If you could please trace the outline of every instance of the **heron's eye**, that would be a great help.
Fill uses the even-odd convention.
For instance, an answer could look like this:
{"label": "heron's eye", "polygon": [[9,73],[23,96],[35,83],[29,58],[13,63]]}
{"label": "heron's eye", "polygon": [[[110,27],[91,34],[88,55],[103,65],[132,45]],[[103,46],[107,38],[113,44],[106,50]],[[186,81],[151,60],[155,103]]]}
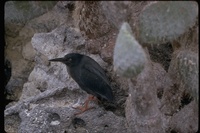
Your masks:
{"label": "heron's eye", "polygon": [[69,58],[68,61],[71,62],[72,60],[72,58]]}

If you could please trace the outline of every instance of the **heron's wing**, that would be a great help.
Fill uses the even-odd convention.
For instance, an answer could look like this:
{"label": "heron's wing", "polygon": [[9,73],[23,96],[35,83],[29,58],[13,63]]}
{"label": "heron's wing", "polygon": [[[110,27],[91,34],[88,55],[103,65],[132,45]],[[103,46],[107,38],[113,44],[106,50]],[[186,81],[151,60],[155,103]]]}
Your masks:
{"label": "heron's wing", "polygon": [[89,57],[85,57],[85,60],[89,60],[85,62],[87,62],[87,64],[84,64],[84,67],[93,73],[103,78],[104,81],[108,84],[109,84],[109,81],[106,75],[104,70],[103,69],[96,61]]}
{"label": "heron's wing", "polygon": [[111,88],[108,83],[107,78],[105,78],[105,75],[100,72],[96,67],[92,67],[95,65],[84,64],[80,72],[80,77],[82,84],[84,84],[83,90],[84,89],[89,93],[90,93],[96,96],[99,96],[109,101],[112,101],[113,99],[113,94]]}

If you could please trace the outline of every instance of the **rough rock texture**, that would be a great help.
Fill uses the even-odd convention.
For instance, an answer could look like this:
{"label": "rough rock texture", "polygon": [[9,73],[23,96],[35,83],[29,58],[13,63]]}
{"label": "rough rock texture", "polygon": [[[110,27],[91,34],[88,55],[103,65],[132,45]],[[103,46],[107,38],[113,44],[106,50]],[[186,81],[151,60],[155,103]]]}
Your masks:
{"label": "rough rock texture", "polygon": [[[6,42],[5,51],[5,56],[11,61],[12,67],[12,76],[7,85],[7,89],[13,94],[8,98],[16,100],[7,105],[4,114],[4,128],[6,132],[11,133],[17,132],[22,133],[31,132],[36,133],[41,132],[66,133],[91,133],[95,132],[100,133],[134,133],[160,133],[189,132],[194,133],[198,132],[198,105],[191,94],[176,80],[176,73],[172,68],[171,60],[177,59],[174,53],[178,50],[188,49],[198,54],[198,23],[182,36],[168,45],[162,46],[157,45],[151,46],[140,42],[137,37],[138,19],[140,14],[146,6],[153,3],[148,1],[119,2],[107,2],[103,1],[99,2],[88,2],[58,1],[52,9],[42,13],[35,17],[26,19],[26,24],[19,21],[5,21],[5,38]],[[68,74],[65,66],[61,63],[49,62],[48,60],[52,58],[62,57],[69,52],[78,52],[90,56],[102,66],[106,73],[110,82],[115,98],[115,104],[104,102],[91,102],[89,106],[95,107],[89,110],[84,113],[79,115],[73,115],[80,110],[72,108],[77,106],[82,105],[87,96],[86,92],[82,91],[77,84]],[[125,21],[128,22],[133,31],[133,35],[138,42],[142,47],[147,55],[148,60],[145,64],[144,70],[137,76],[131,79],[119,76],[113,69],[113,52],[121,24]],[[38,7],[41,3],[38,4],[33,2],[34,7]],[[77,23],[79,28],[75,27]]]}
{"label": "rough rock texture", "polygon": [[[72,116],[78,111],[71,108],[74,107],[82,103],[85,98],[87,97],[86,93],[79,89],[78,85],[69,76],[66,70],[66,66],[60,63],[54,63],[48,64],[45,60],[57,57],[58,56],[63,56],[73,50],[69,48],[75,48],[80,44],[84,43],[84,39],[80,36],[78,40],[77,37],[80,34],[72,28],[64,26],[60,26],[55,30],[50,33],[41,33],[35,34],[32,40],[32,44],[35,50],[40,54],[46,57],[41,62],[42,58],[39,56],[35,66],[28,79],[28,82],[24,84],[23,91],[20,100],[25,102],[5,111],[6,115],[14,113],[19,113],[22,122],[21,123],[18,131],[21,132],[31,131],[32,132],[44,132],[48,131],[55,132],[64,132],[64,130],[71,132],[79,132],[79,129],[73,129],[70,125],[72,120]],[[124,125],[125,121],[124,117],[118,116],[109,111],[105,111],[105,108],[103,113],[98,113],[99,111],[102,112],[103,107],[99,108],[96,104],[97,110],[92,112],[84,114],[82,119],[88,123],[86,130],[91,132],[96,131],[104,131],[108,132],[115,131],[126,132],[126,129]],[[94,56],[90,56],[95,59],[104,68],[106,64],[98,56]],[[55,112],[60,120],[50,120],[54,119],[48,116],[54,114],[55,116]],[[51,110],[55,110],[53,113],[47,113]],[[64,39],[66,36],[68,37],[64,42]],[[75,37],[76,41],[71,42],[70,40],[75,40]],[[96,122],[92,121],[96,118]],[[114,123],[109,122],[113,121]]]}
{"label": "rough rock texture", "polygon": [[90,39],[86,40],[86,49],[89,53],[94,54],[100,54],[101,58],[106,62],[110,64],[112,64],[113,60],[113,53],[116,39],[117,31],[115,30],[110,31],[109,33],[102,37],[100,37],[96,39]]}
{"label": "rough rock texture", "polygon": [[194,125],[194,123],[198,123],[199,114],[198,107],[197,107],[195,102],[194,101],[189,104],[189,105],[184,107],[184,108],[174,115],[173,115],[171,119],[170,124],[171,129],[173,129],[173,131],[178,132],[184,133],[189,132],[198,132],[198,127]]}
{"label": "rough rock texture", "polygon": [[[52,6],[53,2],[51,3],[46,3],[46,10],[42,9],[45,7],[37,6],[37,2],[33,3],[25,2],[22,4],[15,2],[6,2],[5,7],[5,38],[6,42],[5,49],[5,57],[11,62],[12,68],[12,76],[6,87],[7,91],[11,94],[6,98],[14,100],[18,100],[21,94],[22,89],[23,85],[27,80],[29,75],[33,68],[35,64],[34,59],[35,61],[35,56],[36,52],[31,44],[31,39],[35,33],[42,32],[46,32],[50,31],[54,29],[58,26],[64,23],[68,20],[69,15],[65,14],[69,12],[68,9],[61,9],[56,5],[51,11],[49,7],[48,9],[48,4]],[[24,7],[18,9],[18,6]],[[36,6],[33,9],[32,6]],[[23,14],[27,14],[24,17]],[[16,17],[20,15],[22,17]],[[41,15],[38,17],[36,16]],[[27,11],[25,11],[28,10],[28,14]],[[29,6],[26,5],[31,5]],[[70,21],[69,22],[70,25]]]}
{"label": "rough rock texture", "polygon": [[[132,3],[131,1],[115,2],[117,1],[103,1],[99,4],[101,4],[103,13],[104,13],[106,17],[109,21],[111,23],[117,28],[120,29],[122,22],[127,21],[128,19],[129,14],[130,16],[129,8]],[[117,11],[117,15],[116,13]]]}
{"label": "rough rock texture", "polygon": [[126,117],[128,124],[129,129],[128,127],[129,132],[139,133],[142,132],[147,132],[151,133],[160,132],[164,132],[165,128],[165,120],[164,116],[159,109],[160,103],[158,102],[158,98],[156,97],[157,91],[158,88],[159,90],[159,87],[165,87],[163,83],[165,82],[161,81],[161,84],[157,82],[158,77],[162,77],[163,76],[162,67],[158,64],[148,61],[145,65],[145,67],[141,74],[138,75],[137,79],[133,80],[132,78],[129,82],[129,96],[126,103]]}
{"label": "rough rock texture", "polygon": [[[27,131],[36,132],[65,132],[63,131],[72,132],[117,132],[127,132],[125,125],[125,118],[121,115],[124,115],[124,108],[113,109],[104,105],[99,104],[99,107],[97,103],[91,103],[91,105],[97,108],[79,116],[83,120],[86,122],[86,126],[83,129],[71,127],[74,115],[78,110],[71,108],[83,104],[83,101],[87,98],[87,94],[81,90],[75,82],[68,74],[66,70],[66,66],[60,63],[49,63],[48,59],[59,57],[61,57],[68,53],[73,52],[80,52],[79,47],[85,44],[85,40],[76,29],[66,25],[63,25],[48,33],[38,33],[34,35],[31,41],[33,47],[36,52],[35,57],[35,66],[33,70],[28,77],[28,81],[24,84],[22,94],[19,102],[9,108],[5,110],[5,115],[9,117],[10,115],[15,114],[19,114],[21,122],[18,128],[18,132],[29,132]],[[107,64],[102,60],[99,55],[93,55],[89,55],[98,62],[103,68],[107,68]],[[119,105],[125,102],[124,100],[120,101],[121,97],[120,95],[115,97],[119,99],[117,102]],[[117,86],[114,82],[112,85],[117,93],[121,94],[120,90],[117,90]],[[11,129],[7,128],[8,133]],[[6,120],[5,124],[9,123]],[[112,110],[112,112],[106,110]]]}
{"label": "rough rock texture", "polygon": [[[32,133],[41,132],[48,132],[65,133],[63,132],[75,133],[98,132],[102,132],[102,131],[106,133],[115,132],[120,133],[118,132],[126,133],[126,128],[125,130],[124,124],[125,120],[122,118],[118,117],[112,113],[110,112],[106,112],[103,110],[98,108],[77,117],[72,114],[74,113],[73,109],[66,107],[59,107],[61,108],[55,107],[45,107],[41,105],[42,106],[37,106],[33,109],[31,111],[25,110],[24,112],[20,113],[20,118],[24,120],[20,125],[19,130],[19,132],[34,132]],[[84,124],[75,123],[74,120],[78,118],[82,120]]]}
{"label": "rough rock texture", "polygon": [[45,13],[53,7],[56,3],[57,2],[45,2],[39,1],[41,2],[37,2],[31,1],[33,2],[25,1],[18,1],[20,2],[14,1],[7,1],[5,4],[5,20],[6,24],[8,22],[22,23],[26,23],[27,21],[39,16]]}
{"label": "rough rock texture", "polygon": [[75,9],[73,16],[76,21],[75,20],[76,25],[81,31],[81,33],[90,39],[95,38],[97,38],[103,36],[111,30],[112,26],[105,17],[104,12],[103,14],[102,9],[100,5],[101,2],[99,1],[87,1],[85,2],[81,1],[77,1],[75,4],[76,11]]}

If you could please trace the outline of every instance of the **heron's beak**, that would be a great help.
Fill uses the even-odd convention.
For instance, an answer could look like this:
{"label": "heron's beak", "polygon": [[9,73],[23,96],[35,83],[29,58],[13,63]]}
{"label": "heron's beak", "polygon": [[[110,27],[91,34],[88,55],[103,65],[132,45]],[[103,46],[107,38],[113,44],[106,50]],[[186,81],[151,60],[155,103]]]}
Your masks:
{"label": "heron's beak", "polygon": [[65,60],[65,58],[54,58],[56,59],[51,59],[48,61],[59,62],[64,62]]}

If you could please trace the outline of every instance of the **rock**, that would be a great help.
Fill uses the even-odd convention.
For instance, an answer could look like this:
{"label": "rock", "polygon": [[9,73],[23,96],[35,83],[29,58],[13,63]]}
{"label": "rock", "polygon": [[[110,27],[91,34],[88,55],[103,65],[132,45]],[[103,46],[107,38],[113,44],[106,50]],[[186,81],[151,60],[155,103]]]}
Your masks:
{"label": "rock", "polygon": [[27,59],[31,61],[34,61],[35,53],[36,53],[31,44],[31,42],[27,43],[23,48],[22,53],[24,59]]}
{"label": "rock", "polygon": [[99,40],[95,40],[91,39],[87,41],[86,45],[86,49],[92,54],[99,54],[100,53],[100,49],[102,45],[100,41]]}
{"label": "rock", "polygon": [[[35,57],[35,66],[33,70],[28,77],[28,81],[24,84],[22,94],[19,102],[5,110],[5,116],[7,117],[13,114],[19,114],[21,122],[17,132],[25,132],[29,131],[34,132],[65,132],[63,131],[72,132],[83,132],[87,131],[92,132],[105,132],[126,132],[125,123],[125,118],[121,116],[118,116],[110,111],[106,111],[103,107],[94,103],[89,104],[97,109],[91,110],[79,116],[86,123],[85,126],[75,128],[71,125],[74,118],[74,114],[79,110],[75,110],[72,108],[84,103],[83,102],[87,97],[87,93],[80,89],[76,82],[68,75],[67,70],[65,65],[61,63],[47,63],[49,59],[58,57],[62,57],[66,54],[74,51],[78,46],[83,45],[85,41],[74,28],[64,25],[57,28],[49,33],[38,33],[34,35],[31,42],[33,47],[36,52]],[[108,64],[103,61],[99,55],[90,54],[89,56],[95,60],[105,69],[108,67]],[[95,119],[99,119],[98,120],[94,122]]]}
{"label": "rock", "polygon": [[[139,31],[139,40],[144,43],[153,44],[160,44],[160,43],[164,44],[168,42],[171,42],[177,38],[194,26],[198,15],[198,4],[195,2],[188,1],[180,2],[179,1],[175,2],[171,2],[167,1],[169,2],[154,2],[145,7],[141,12],[139,16],[139,22],[138,27]],[[182,11],[183,10],[186,12],[182,13]],[[184,22],[182,21],[184,18]]]}
{"label": "rock", "polygon": [[[10,61],[13,67],[12,70],[12,82],[8,83],[8,87],[10,92],[12,92],[11,97],[12,100],[18,100],[20,96],[23,86],[23,85],[27,80],[30,73],[33,70],[34,64],[35,53],[33,48],[32,47],[30,42],[32,37],[33,37],[34,33],[41,32],[47,32],[66,22],[68,19],[70,13],[67,9],[63,9],[61,13],[58,9],[59,8],[50,8],[53,9],[47,12],[46,8],[45,10],[43,9],[47,7],[54,6],[51,4],[56,2],[50,2],[48,3],[42,2],[36,3],[38,2],[6,2],[5,9],[5,22],[6,34],[5,39],[6,37],[5,57],[7,57]],[[29,12],[24,16],[23,17],[24,12]],[[13,89],[16,88],[16,82],[18,82],[17,87],[17,89]],[[32,9],[37,12],[31,12]],[[40,6],[36,5],[40,3]],[[70,24],[70,21],[68,21],[68,24]],[[39,8],[34,8],[37,7]],[[50,9],[49,7],[48,10]],[[38,16],[41,15],[43,16]]]}
{"label": "rock", "polygon": [[191,132],[198,132],[198,109],[197,105],[194,100],[193,102],[192,102],[187,106],[186,106],[179,111],[179,112],[172,116],[171,120],[170,121],[170,125],[171,131],[176,132],[186,133]]}
{"label": "rock", "polygon": [[75,1],[58,1],[57,6],[59,8],[62,10],[62,9],[67,8],[70,12],[74,10],[75,8]]}
{"label": "rock", "polygon": [[116,34],[117,36],[117,31],[112,31],[107,35],[108,39],[107,41],[104,41],[105,43],[102,48],[101,51],[101,58],[106,62],[110,64],[114,63],[113,62],[113,57],[115,42],[117,37]]}
{"label": "rock", "polygon": [[[21,99],[27,98],[34,95],[38,94],[38,92],[42,92],[49,89],[62,88],[68,87],[68,89],[77,88],[79,87],[76,84],[69,76],[66,69],[66,66],[60,63],[51,63],[49,66],[49,63],[44,63],[49,61],[47,60],[53,58],[57,56],[61,57],[70,52],[72,50],[69,48],[65,47],[65,45],[71,46],[72,47],[77,45],[81,42],[77,40],[82,40],[82,38],[78,39],[76,38],[76,43],[71,44],[71,41],[75,39],[74,33],[72,32],[68,32],[69,29],[71,31],[71,28],[64,28],[62,25],[61,27],[55,30],[50,33],[43,33],[35,34],[33,38],[32,39],[32,44],[35,50],[37,51],[36,62],[37,63],[35,67],[31,73],[28,79],[28,81],[24,86],[23,93]],[[64,42],[65,34],[70,40],[65,40]]]}
{"label": "rock", "polygon": [[[158,86],[155,82],[155,78],[158,77],[154,74],[157,73],[153,70],[154,66],[154,63],[153,63],[148,60],[148,62],[146,62],[144,70],[139,74],[135,80],[133,79],[129,79],[129,96],[126,102],[126,114],[125,112],[127,122],[128,124],[128,131],[131,133],[131,132],[138,133],[144,132],[145,133],[149,132],[150,133],[160,132],[164,132],[166,127],[165,122],[166,122],[164,116],[159,109],[159,101],[157,97],[157,90]],[[162,67],[159,68],[163,69]]]}
{"label": "rock", "polygon": [[173,46],[169,43],[165,44],[162,44],[158,45],[154,46],[156,45],[147,46],[149,51],[150,56],[152,61],[162,64],[165,70],[168,71],[170,63],[172,56],[173,51],[172,47]]}
{"label": "rock", "polygon": [[12,37],[13,38],[17,37],[20,31],[23,27],[25,25],[21,24],[17,24],[9,22],[8,22],[6,23],[5,24],[5,32],[6,36]]}
{"label": "rock", "polygon": [[[120,29],[121,26],[123,22],[127,21],[128,19],[129,14],[130,14],[129,10],[129,6],[130,6],[132,2],[130,1],[117,2],[113,1],[102,1],[101,4],[102,10],[104,14],[111,24],[112,23],[116,28]],[[117,11],[117,15],[116,13]]]}
{"label": "rock", "polygon": [[79,28],[82,34],[86,36],[86,37],[90,39],[94,39],[105,35],[106,34],[111,30],[112,26],[105,17],[106,16],[102,13],[102,9],[99,1],[94,1],[86,2],[82,1],[79,1],[75,2],[75,10],[73,13],[74,22],[77,28]]}
{"label": "rock", "polygon": [[4,119],[4,126],[5,124],[4,130],[8,133],[16,133],[21,121],[20,117],[18,116],[20,115],[12,115],[5,118],[7,119]]}
{"label": "rock", "polygon": [[[73,111],[67,108],[63,108],[61,109],[57,108],[45,107],[45,105],[36,105],[36,107],[35,107],[29,111],[30,110],[25,110],[19,114],[22,121],[19,127],[18,133],[19,131],[20,133],[27,132],[34,132],[32,133],[41,132],[56,132],[54,133],[64,132],[65,127],[68,127],[70,124],[70,118],[72,117],[72,113]],[[58,116],[59,117],[55,119],[54,115]],[[57,121],[57,124],[53,124],[51,123],[56,123]]]}
{"label": "rock", "polygon": [[5,88],[7,92],[9,95],[6,96],[6,100],[7,99],[11,100],[16,101],[20,98],[21,94],[21,89],[22,91],[23,84],[25,81],[25,79],[21,78],[14,78],[12,76]]}
{"label": "rock", "polygon": [[[102,11],[106,18],[116,29],[120,29],[121,26],[123,22],[128,22],[130,25],[133,31],[134,36],[135,34],[137,35],[137,28],[138,18],[140,13],[147,4],[152,3],[148,1],[124,1],[118,2],[112,1],[106,2],[108,1],[102,1],[101,4]],[[116,13],[117,11],[117,15]],[[137,38],[137,36],[135,37]]]}
{"label": "rock", "polygon": [[112,113],[113,112],[107,111],[105,112],[104,110],[98,109],[99,110],[95,109],[97,110],[92,110],[90,113],[88,112],[84,114],[79,118],[81,118],[85,121],[88,126],[89,131],[94,132],[103,132],[108,133],[112,132],[121,133],[119,132],[123,133],[127,132],[127,130],[125,126],[125,122],[126,124],[124,117],[117,116]]}
{"label": "rock", "polygon": [[131,12],[129,18],[128,22],[130,25],[132,29],[133,33],[135,36],[135,37],[140,43],[142,45],[143,45],[145,44],[140,42],[138,38],[139,34],[138,31],[139,29],[138,30],[139,17],[140,13],[141,15],[142,9],[143,11],[145,7],[152,3],[152,1],[136,1],[132,2],[129,6],[129,12]]}
{"label": "rock", "polygon": [[100,54],[101,58],[106,62],[110,64],[112,64],[113,58],[112,60],[113,56],[113,48],[115,44],[115,42],[116,36],[118,31],[114,30],[110,31],[109,33],[104,36],[94,39],[90,39],[86,40],[86,49],[87,49],[89,53],[94,54]]}
{"label": "rock", "polygon": [[[52,9],[40,16],[32,19],[25,24],[16,21],[12,22],[5,21],[6,29],[5,39],[6,37],[5,55],[12,65],[12,75],[7,85],[8,90],[14,91],[14,95],[8,96],[16,101],[9,103],[4,110],[4,128],[6,132],[24,132],[83,133],[93,132],[102,133],[109,133],[114,132],[118,133],[161,132],[198,132],[198,113],[197,106],[192,97],[177,83],[164,66],[172,64],[168,59],[163,56],[158,56],[157,51],[170,51],[164,47],[159,47],[156,51],[152,47],[150,54],[161,60],[153,60],[149,57],[142,72],[137,76],[131,79],[118,76],[113,69],[112,61],[114,44],[118,32],[118,27],[125,19],[129,23],[135,38],[142,46],[143,50],[146,46],[138,41],[138,17],[143,9],[151,3],[147,1],[139,2],[120,2],[120,4],[113,2],[85,2],[59,1]],[[84,54],[89,56],[98,62],[106,72],[115,97],[115,103],[97,102],[90,102],[89,106],[94,108],[76,116],[74,114],[80,111],[72,108],[82,105],[87,98],[87,93],[82,90],[73,79],[69,76],[65,65],[61,63],[49,62],[48,60],[54,58],[61,57],[71,52],[75,52]],[[176,42],[186,44],[177,49],[188,49],[198,54],[198,49],[196,43],[198,39],[198,23],[194,30],[190,31]],[[74,22],[71,16],[79,9],[77,17],[79,21]],[[76,22],[78,22],[80,29],[74,28]],[[32,3],[36,8],[38,3],[44,6],[39,2]],[[87,36],[82,36],[81,31],[84,31]],[[91,15],[88,20],[86,15]],[[161,55],[169,55],[172,53],[164,54]],[[117,15],[115,11],[119,11]],[[31,50],[35,49],[35,53]]]}
{"label": "rock", "polygon": [[9,1],[5,3],[5,22],[23,23],[25,23],[29,20],[42,14],[43,14],[53,7],[53,6],[57,3],[53,1],[51,2],[39,2],[21,1]]}
{"label": "rock", "polygon": [[53,132],[57,133],[64,132],[76,132],[74,133],[83,132],[103,132],[108,133],[112,132],[121,133],[126,133],[126,129],[124,125],[125,121],[124,122],[124,118],[116,116],[112,113],[110,112],[106,112],[100,108],[95,109],[90,111],[90,113],[86,112],[78,117],[80,119],[86,123],[81,126],[75,128],[74,125],[73,127],[75,117],[77,117],[73,115],[74,111],[75,110],[67,107],[54,108],[56,107],[47,107],[44,105],[35,105],[37,106],[30,110],[26,110],[20,113],[20,117],[22,121],[19,128],[18,132],[49,132]]}
{"label": "rock", "polygon": [[24,84],[22,93],[20,97],[20,100],[26,99],[32,96],[36,95],[40,93],[40,90],[36,88],[38,88],[37,84],[36,86],[34,82],[29,82]]}

